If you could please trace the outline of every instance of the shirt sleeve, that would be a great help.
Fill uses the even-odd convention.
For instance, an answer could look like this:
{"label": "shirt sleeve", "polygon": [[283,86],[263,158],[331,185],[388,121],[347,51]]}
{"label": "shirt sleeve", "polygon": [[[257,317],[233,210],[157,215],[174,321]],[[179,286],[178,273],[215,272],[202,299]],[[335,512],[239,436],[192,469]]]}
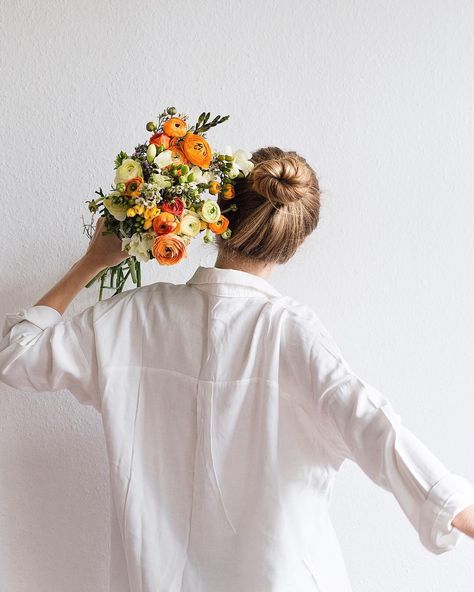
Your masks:
{"label": "shirt sleeve", "polygon": [[64,320],[61,314],[54,308],[44,305],[36,305],[15,313],[7,313],[2,330],[0,345],[0,380],[11,387],[28,392],[46,392],[68,389],[81,404],[93,406],[97,411],[101,410],[100,388],[98,382],[98,364],[96,352],[96,339],[94,323],[94,314],[97,307],[91,306],[68,320]]}
{"label": "shirt sleeve", "polygon": [[422,545],[434,554],[441,554],[454,548],[464,533],[453,526],[452,521],[457,514],[474,503],[474,487],[466,478],[450,471],[404,424],[388,398],[373,385],[364,380],[352,371],[332,338],[327,332],[323,332],[312,352],[313,393],[316,397],[319,413],[329,445],[340,459],[349,459],[356,463],[373,482],[394,495],[401,508],[417,532]]}

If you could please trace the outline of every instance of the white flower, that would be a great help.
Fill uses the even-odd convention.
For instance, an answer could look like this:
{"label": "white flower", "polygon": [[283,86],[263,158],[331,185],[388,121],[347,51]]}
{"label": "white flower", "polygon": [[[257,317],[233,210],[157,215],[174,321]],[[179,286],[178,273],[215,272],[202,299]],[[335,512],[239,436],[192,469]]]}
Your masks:
{"label": "white flower", "polygon": [[141,163],[131,158],[128,158],[123,160],[120,166],[116,170],[116,175],[114,181],[116,185],[120,183],[125,183],[129,180],[135,177],[143,177]]}
{"label": "white flower", "polygon": [[231,162],[232,166],[228,174],[228,176],[232,179],[238,176],[241,171],[246,177],[251,171],[254,167],[254,163],[251,162],[252,153],[242,149],[239,149],[233,152],[231,146],[226,146],[222,154],[233,157]]}
{"label": "white flower", "polygon": [[104,207],[109,211],[116,220],[120,221],[124,221],[127,217],[126,213],[129,206],[126,204],[118,204],[114,203],[113,198],[122,195],[117,191],[112,191],[109,195],[104,198],[103,203]]}
{"label": "white flower", "polygon": [[193,183],[197,184],[204,183],[202,184],[208,183],[213,180],[215,180],[215,174],[211,171],[203,171],[197,166],[193,166],[188,173],[194,173],[194,178]]}
{"label": "white flower", "polygon": [[201,221],[199,217],[193,213],[188,213],[183,216],[181,220],[180,226],[180,230],[184,235],[193,237],[199,233],[201,229]]}
{"label": "white flower", "polygon": [[163,168],[167,166],[172,163],[172,152],[169,150],[165,150],[159,153],[154,160],[154,162],[158,167],[159,168]]}
{"label": "white flower", "polygon": [[135,256],[140,261],[145,262],[149,260],[150,258],[148,251],[152,249],[153,242],[157,236],[153,233],[150,232],[146,233],[135,233],[130,237],[122,238],[122,250],[127,250],[131,256]]}
{"label": "white flower", "polygon": [[201,218],[206,222],[211,223],[216,222],[220,218],[221,212],[220,208],[216,201],[212,199],[207,199],[202,205],[199,213]]}
{"label": "white flower", "polygon": [[194,178],[193,183],[199,184],[200,183],[206,183],[208,182],[205,177],[205,176],[202,171],[198,166],[194,166],[190,169],[189,174],[194,174]]}
{"label": "white flower", "polygon": [[165,175],[155,173],[150,176],[150,180],[155,184],[157,185],[158,189],[169,188],[172,184],[171,180]]}

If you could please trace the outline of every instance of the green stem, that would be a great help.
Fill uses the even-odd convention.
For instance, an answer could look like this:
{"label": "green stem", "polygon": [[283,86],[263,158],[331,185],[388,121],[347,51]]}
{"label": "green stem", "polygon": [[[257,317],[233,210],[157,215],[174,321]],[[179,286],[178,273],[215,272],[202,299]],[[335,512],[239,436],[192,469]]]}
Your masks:
{"label": "green stem", "polygon": [[106,274],[105,272],[101,277],[100,279],[99,296],[99,301],[102,301],[103,291],[105,282]]}
{"label": "green stem", "polygon": [[137,280],[137,286],[140,287],[141,285],[141,262],[137,260],[136,262]]}
{"label": "green stem", "polygon": [[105,274],[109,268],[106,268],[102,270],[91,279],[85,286],[87,288],[91,287],[96,281],[97,280]]}
{"label": "green stem", "polygon": [[135,263],[135,258],[131,257],[127,259],[127,261],[128,267],[131,274],[131,277],[134,284],[138,283],[137,282],[137,277]]}
{"label": "green stem", "polygon": [[123,281],[123,270],[121,266],[119,266],[117,270],[117,276],[116,287],[116,291],[120,291],[120,287]]}
{"label": "green stem", "polygon": [[123,280],[120,285],[119,287],[118,285],[116,292],[115,290],[114,295],[119,293],[122,292],[124,286],[127,279],[130,274],[130,270],[123,276]]}

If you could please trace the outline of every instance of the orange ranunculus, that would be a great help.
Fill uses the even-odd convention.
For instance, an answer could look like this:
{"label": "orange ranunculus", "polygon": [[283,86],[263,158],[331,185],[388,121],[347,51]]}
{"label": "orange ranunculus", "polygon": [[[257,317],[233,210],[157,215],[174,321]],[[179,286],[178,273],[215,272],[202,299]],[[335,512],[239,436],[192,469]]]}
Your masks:
{"label": "orange ranunculus", "polygon": [[[182,150],[180,146],[176,145],[174,145],[167,148],[171,151],[172,162],[171,164],[179,165],[180,164],[184,164],[188,166],[189,162]],[[163,168],[168,168],[169,164],[168,166]]]}
{"label": "orange ranunculus", "polygon": [[174,232],[178,223],[174,214],[167,212],[162,212],[153,219],[153,230],[159,235],[166,234]]}
{"label": "orange ranunculus", "polygon": [[177,220],[177,223],[175,229],[171,232],[174,234],[179,234],[181,230],[181,220]]}
{"label": "orange ranunculus", "polygon": [[213,223],[209,223],[209,229],[215,233],[217,234],[221,234],[227,229],[229,224],[229,220],[228,218],[221,214],[221,215],[217,221]]}
{"label": "orange ranunculus", "polygon": [[142,177],[135,177],[128,180],[125,184],[125,189],[124,194],[130,197],[139,197],[144,181]]}
{"label": "orange ranunculus", "polygon": [[154,144],[158,146],[164,146],[164,148],[168,148],[170,144],[170,137],[163,133],[157,133],[150,137],[149,144]]}
{"label": "orange ranunculus", "polygon": [[163,132],[170,137],[179,138],[184,136],[187,132],[187,123],[183,119],[177,118],[172,118],[163,123]]}
{"label": "orange ranunculus", "polygon": [[182,238],[174,234],[167,234],[156,237],[152,247],[152,253],[154,257],[160,264],[169,265],[173,265],[179,262],[183,257],[187,257],[186,245]]}
{"label": "orange ranunculus", "polygon": [[182,149],[189,162],[204,169],[208,168],[212,159],[212,151],[210,146],[206,140],[200,135],[189,133],[185,137],[182,143]]}
{"label": "orange ranunculus", "polygon": [[225,183],[223,187],[222,193],[222,197],[225,199],[232,199],[235,195],[235,190],[233,184],[229,183]]}

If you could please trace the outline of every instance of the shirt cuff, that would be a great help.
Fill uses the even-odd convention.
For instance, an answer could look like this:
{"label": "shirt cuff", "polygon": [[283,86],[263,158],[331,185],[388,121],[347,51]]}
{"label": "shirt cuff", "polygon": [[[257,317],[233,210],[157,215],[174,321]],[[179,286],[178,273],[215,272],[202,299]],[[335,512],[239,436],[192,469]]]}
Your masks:
{"label": "shirt cuff", "polygon": [[9,332],[13,326],[25,320],[30,322],[42,330],[57,323],[62,320],[62,315],[54,308],[44,305],[35,305],[28,308],[23,308],[14,313],[7,313],[5,319],[2,331],[2,337],[5,337]]}
{"label": "shirt cuff", "polygon": [[474,486],[465,478],[457,474],[449,473],[439,480],[430,490],[426,499],[423,503],[420,513],[419,536],[422,543],[427,549],[436,554],[441,554],[454,548],[464,533],[452,525],[452,521],[459,512],[474,504]]}

